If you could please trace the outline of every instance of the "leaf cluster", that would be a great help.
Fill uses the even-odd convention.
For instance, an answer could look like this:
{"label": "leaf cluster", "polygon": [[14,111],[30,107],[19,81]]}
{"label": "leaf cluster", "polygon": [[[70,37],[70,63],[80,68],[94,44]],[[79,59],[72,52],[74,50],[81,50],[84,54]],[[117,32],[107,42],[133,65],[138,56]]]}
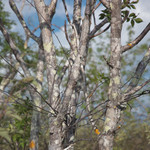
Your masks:
{"label": "leaf cluster", "polygon": [[[136,9],[135,4],[136,4],[140,1],[139,0],[130,2],[129,0],[124,0],[123,3],[122,7],[121,14],[123,21],[125,18],[125,21],[130,22],[131,26],[134,27],[135,23],[140,23],[144,21],[140,18],[134,13],[129,13],[129,10]],[[105,18],[107,18],[110,22],[111,18],[111,12],[110,10],[106,8],[107,9],[102,10],[102,13],[98,16],[100,16],[99,19],[101,20]],[[125,10],[123,9],[128,8]]]}

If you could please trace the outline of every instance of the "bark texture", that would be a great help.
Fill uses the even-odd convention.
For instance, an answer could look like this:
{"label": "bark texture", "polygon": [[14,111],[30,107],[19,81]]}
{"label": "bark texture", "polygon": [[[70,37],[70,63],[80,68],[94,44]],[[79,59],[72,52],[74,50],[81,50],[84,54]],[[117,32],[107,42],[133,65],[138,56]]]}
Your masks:
{"label": "bark texture", "polygon": [[120,88],[121,84],[121,78],[120,74],[121,64],[120,58],[121,60],[121,31],[122,27],[121,18],[121,1],[119,0],[114,0],[110,2],[111,20],[111,47],[110,66],[110,80],[108,96],[110,101],[108,102],[106,110],[106,115],[104,125],[104,132],[99,141],[99,149],[102,150],[112,150],[113,148],[113,142],[115,134],[115,130],[117,129],[117,125],[120,117],[120,108],[119,110],[116,106],[121,99],[121,92]]}

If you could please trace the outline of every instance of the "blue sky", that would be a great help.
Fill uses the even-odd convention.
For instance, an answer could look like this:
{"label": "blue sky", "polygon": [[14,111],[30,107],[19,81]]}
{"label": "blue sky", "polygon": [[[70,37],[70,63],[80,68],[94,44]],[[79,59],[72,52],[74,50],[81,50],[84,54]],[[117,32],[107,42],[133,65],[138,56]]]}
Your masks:
{"label": "blue sky", "polygon": [[[143,19],[143,22],[139,24],[136,24],[134,28],[135,32],[136,32],[135,37],[139,35],[146,25],[149,23],[150,19],[149,0],[140,0],[136,7],[135,13],[139,15],[137,16]],[[38,26],[38,18],[36,14],[35,8],[29,5],[26,5],[28,4],[26,1],[26,4],[23,10],[22,13],[24,17],[26,22],[29,26],[30,29],[33,29]],[[64,8],[62,2],[62,0],[58,0],[57,8],[56,9],[56,13],[52,22],[54,24],[55,24],[60,27],[63,28],[64,22],[66,19]],[[16,21],[17,26],[14,26],[12,30],[18,32],[23,35],[24,35],[24,31],[19,22],[17,18],[9,6],[9,0],[2,0],[5,5],[5,10],[10,12],[11,15],[10,18]],[[57,28],[53,27],[54,28],[57,35],[64,46],[64,47],[68,47],[68,43],[67,42],[65,39],[65,37],[64,33]],[[122,44],[125,44],[128,39],[127,38],[127,34],[126,29],[128,25],[126,22],[123,26],[122,35]],[[73,11],[73,0],[66,0],[66,2],[70,18],[72,17]],[[100,21],[98,16],[103,8],[103,6],[99,6],[101,7],[97,9],[95,13],[96,18],[96,22],[99,23]],[[82,11],[82,15],[84,14],[85,4],[86,0],[83,0]],[[54,36],[54,42],[56,46],[57,48],[59,44],[56,38]],[[17,3],[18,9],[21,5],[21,3],[19,3],[19,0],[17,0],[16,5]],[[145,42],[150,36],[150,34],[148,34],[144,39]],[[45,1],[48,5],[50,2],[50,0],[45,0]],[[38,35],[39,35],[39,30],[35,33]],[[93,27],[93,23],[92,25],[91,29]]]}
{"label": "blue sky", "polygon": [[[135,29],[135,33],[134,38],[136,38],[142,31],[150,21],[150,10],[149,5],[150,1],[148,0],[140,0],[136,7],[135,13],[139,15],[137,16],[143,19],[143,22],[139,24],[135,24],[134,31]],[[24,17],[26,22],[31,30],[38,26],[38,18],[36,14],[36,12],[34,8],[28,5],[27,4],[24,8],[22,13]],[[52,23],[56,24],[57,25],[63,29],[64,22],[66,19],[64,8],[62,2],[62,0],[58,0],[58,2],[55,15]],[[5,5],[5,10],[9,12],[10,12],[10,19],[16,20],[15,21],[17,25],[15,26],[13,26],[12,31],[18,32],[22,35],[24,36],[24,31],[16,16],[11,9],[9,5],[9,0],[2,0]],[[53,27],[55,30],[55,32],[59,38],[59,39],[64,47],[68,47],[68,44],[66,40],[65,41],[65,37],[64,33],[57,28]],[[124,45],[128,39],[126,29],[128,25],[126,22],[123,26],[122,35],[122,45]],[[69,16],[72,17],[73,11],[73,0],[66,0],[67,8],[68,8]],[[96,18],[96,22],[99,23],[100,21],[98,16],[103,8],[103,6],[102,6],[96,10],[95,14]],[[54,37],[54,42],[56,47],[59,47],[60,45],[55,36]],[[144,43],[149,37],[150,39],[150,33],[148,33],[145,37],[143,41],[139,43]],[[85,8],[85,4],[86,0],[83,0],[82,14],[82,16]],[[18,1],[20,0],[17,0],[17,4],[18,8],[22,5]],[[100,39],[96,38],[96,40],[100,43],[102,41],[98,41]],[[92,45],[92,47],[96,49],[96,45]],[[39,30],[35,33],[38,35],[39,35]],[[49,1],[51,0],[46,0],[47,3],[51,2]],[[92,25],[91,29],[93,27],[93,23],[92,21]],[[141,57],[138,59],[141,60],[142,54]]]}

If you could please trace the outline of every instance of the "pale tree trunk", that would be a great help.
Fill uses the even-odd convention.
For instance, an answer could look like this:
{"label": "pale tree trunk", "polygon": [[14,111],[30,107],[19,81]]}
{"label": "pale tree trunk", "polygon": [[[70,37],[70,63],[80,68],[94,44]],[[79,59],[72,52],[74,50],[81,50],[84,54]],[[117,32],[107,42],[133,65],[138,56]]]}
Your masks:
{"label": "pale tree trunk", "polygon": [[106,111],[106,115],[104,125],[104,132],[101,136],[100,140],[99,141],[99,150],[112,150],[113,148],[113,143],[115,132],[116,128],[117,130],[117,125],[120,118],[120,109],[119,109],[116,107],[119,101],[121,101],[122,97],[121,96],[121,89],[120,91],[121,83],[120,71],[121,67],[121,31],[122,27],[121,16],[121,1],[119,0],[114,0],[110,2],[111,20],[111,48],[110,67],[110,80],[108,96],[110,101],[109,102],[107,105]]}
{"label": "pale tree trunk", "polygon": [[[48,96],[48,103],[52,106],[50,107],[55,108],[56,107],[57,99],[58,101],[59,91],[57,81],[55,81],[56,75],[56,57],[52,36],[51,30],[52,31],[51,27],[51,23],[53,16],[54,15],[57,2],[57,0],[52,0],[49,6],[46,6],[43,0],[34,0],[35,6],[36,7],[39,19],[40,26],[41,32],[41,36],[43,44],[45,58],[46,66],[47,77],[48,91],[49,95]],[[58,128],[58,124],[56,118],[49,117],[50,136],[49,143],[49,150],[61,150],[62,144],[61,138],[62,136],[61,127],[59,126]],[[55,113],[51,108],[50,108],[50,112]]]}
{"label": "pale tree trunk", "polygon": [[43,54],[43,50],[41,49],[39,49],[39,57],[37,67],[37,71],[36,80],[34,82],[34,88],[36,88],[36,92],[34,89],[31,96],[33,100],[33,102],[35,106],[35,108],[33,110],[31,123],[30,140],[30,149],[33,150],[38,150],[39,144],[39,140],[38,142],[39,138],[40,124],[40,115],[41,109],[39,108],[43,107],[41,105],[41,95],[39,93],[43,92],[42,91],[43,74],[44,70]]}

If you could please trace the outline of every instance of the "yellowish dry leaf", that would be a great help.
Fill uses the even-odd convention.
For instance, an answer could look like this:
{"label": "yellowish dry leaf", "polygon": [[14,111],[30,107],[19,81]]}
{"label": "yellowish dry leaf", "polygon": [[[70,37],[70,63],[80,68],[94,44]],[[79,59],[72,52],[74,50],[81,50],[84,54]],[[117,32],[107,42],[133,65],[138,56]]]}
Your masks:
{"label": "yellowish dry leaf", "polygon": [[129,46],[132,46],[132,43],[128,43]]}
{"label": "yellowish dry leaf", "polygon": [[34,147],[35,149],[35,142],[32,140],[29,145],[29,147],[33,149]]}
{"label": "yellowish dry leaf", "polygon": [[95,129],[95,132],[98,136],[100,133],[98,129]]}

